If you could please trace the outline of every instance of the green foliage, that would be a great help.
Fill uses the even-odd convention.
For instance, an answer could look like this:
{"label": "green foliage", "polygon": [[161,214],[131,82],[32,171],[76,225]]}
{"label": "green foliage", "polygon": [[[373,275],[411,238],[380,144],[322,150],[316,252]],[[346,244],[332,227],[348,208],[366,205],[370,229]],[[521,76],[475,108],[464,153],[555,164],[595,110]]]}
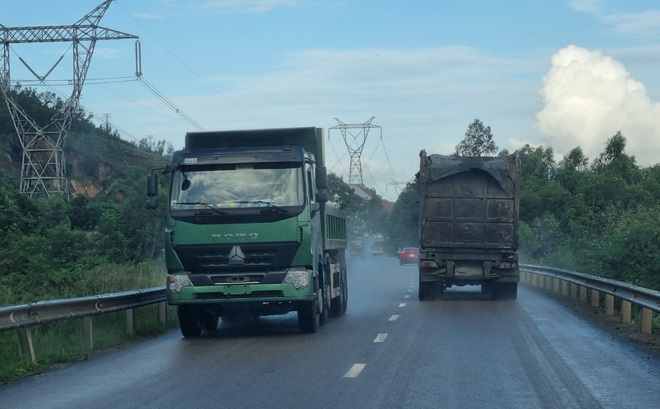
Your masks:
{"label": "green foliage", "polygon": [[[552,148],[524,146],[517,150],[522,166],[519,235],[521,261],[528,263],[549,265],[612,278],[654,289],[660,290],[660,164],[641,169],[633,157],[625,153],[626,138],[619,132],[605,142],[604,151],[591,163],[580,147],[575,147],[556,164]],[[410,184],[398,199],[390,216],[388,226],[389,239],[386,243],[390,250],[417,243],[417,224],[410,220],[418,211],[417,189]]]}
{"label": "green foliage", "polygon": [[465,134],[465,138],[457,145],[455,154],[459,156],[489,156],[497,153],[498,148],[493,139],[490,126],[485,127],[481,121],[476,118],[473,123],[469,125]]}
{"label": "green foliage", "polygon": [[414,216],[418,217],[419,209],[418,191],[417,182],[408,183],[399,196],[392,210],[387,227],[387,239],[385,243],[387,253],[393,253],[400,248],[410,246],[416,246],[419,242],[419,233],[418,222]]}

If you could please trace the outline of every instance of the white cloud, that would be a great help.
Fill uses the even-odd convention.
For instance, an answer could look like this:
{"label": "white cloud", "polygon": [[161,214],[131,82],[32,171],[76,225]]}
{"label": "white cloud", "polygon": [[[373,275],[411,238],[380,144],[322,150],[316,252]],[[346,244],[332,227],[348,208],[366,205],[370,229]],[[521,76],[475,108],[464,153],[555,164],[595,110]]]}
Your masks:
{"label": "white cloud", "polygon": [[568,5],[576,11],[589,14],[599,14],[601,10],[605,0],[569,0]]}
{"label": "white cloud", "polygon": [[656,35],[660,34],[660,10],[650,10],[637,13],[627,13],[623,14],[602,16],[599,21],[609,25],[612,25],[617,33],[629,35]]}
{"label": "white cloud", "polygon": [[606,140],[620,131],[627,139],[626,153],[637,156],[639,165],[657,164],[660,157],[660,104],[652,102],[648,96],[644,85],[640,82],[632,79],[622,63],[601,53],[572,45],[558,51],[552,58],[552,67],[543,80],[543,86],[540,92],[544,108],[537,114],[537,125],[548,145],[554,148],[557,153],[564,154],[579,145],[588,157],[595,158],[603,151]]}
{"label": "white cloud", "polygon": [[660,34],[660,10],[656,9],[652,9],[638,12],[622,13],[616,13],[607,10],[612,2],[607,0],[569,0],[568,4],[573,10],[596,17],[600,23],[611,26],[617,34],[636,36],[643,35],[656,35]]}

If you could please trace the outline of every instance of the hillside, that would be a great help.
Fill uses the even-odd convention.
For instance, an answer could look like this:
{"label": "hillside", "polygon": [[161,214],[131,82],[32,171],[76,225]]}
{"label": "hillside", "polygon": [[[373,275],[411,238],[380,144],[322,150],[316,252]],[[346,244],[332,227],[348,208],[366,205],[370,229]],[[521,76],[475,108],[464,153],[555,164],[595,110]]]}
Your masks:
{"label": "hillside", "polygon": [[[153,168],[162,167],[167,163],[162,151],[158,152],[154,144],[147,140],[134,143],[122,140],[116,132],[97,127],[87,118],[80,116],[74,120],[64,145],[64,158],[71,196],[82,195],[89,197],[94,197],[101,192],[109,193],[110,188],[122,189],[116,185],[119,180],[134,178],[141,174],[145,175]],[[0,173],[17,185],[20,183],[21,165],[23,158],[23,150],[3,97],[0,94]],[[40,96],[30,93],[27,98],[37,105],[36,114],[31,113],[39,123],[45,123],[44,118],[48,119],[54,113],[43,106]]]}

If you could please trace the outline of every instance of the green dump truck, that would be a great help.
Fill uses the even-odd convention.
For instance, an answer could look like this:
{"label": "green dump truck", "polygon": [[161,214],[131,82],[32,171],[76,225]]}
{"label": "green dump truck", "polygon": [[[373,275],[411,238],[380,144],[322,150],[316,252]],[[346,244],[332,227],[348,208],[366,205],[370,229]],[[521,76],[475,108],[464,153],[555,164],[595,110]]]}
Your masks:
{"label": "green dump truck", "polygon": [[[308,127],[302,128],[199,132],[187,133],[184,149],[173,153],[171,162],[162,172],[169,180],[165,253],[168,276],[166,285],[168,304],[177,306],[180,328],[184,337],[198,337],[205,331],[215,330],[220,319],[230,321],[296,312],[301,332],[314,333],[331,315],[340,316],[346,312],[348,297],[345,252],[347,245],[346,213],[327,204],[327,177],[324,162],[323,129]],[[148,178],[147,194],[152,197],[149,207],[154,207],[158,188],[157,169]]]}
{"label": "green dump truck", "polygon": [[426,300],[442,294],[445,288],[455,285],[481,285],[481,290],[493,299],[516,299],[519,277],[518,254],[518,236],[520,177],[520,159],[516,153],[507,157],[467,157],[430,155],[420,151],[420,170],[417,176],[420,203],[419,224],[419,300]]}

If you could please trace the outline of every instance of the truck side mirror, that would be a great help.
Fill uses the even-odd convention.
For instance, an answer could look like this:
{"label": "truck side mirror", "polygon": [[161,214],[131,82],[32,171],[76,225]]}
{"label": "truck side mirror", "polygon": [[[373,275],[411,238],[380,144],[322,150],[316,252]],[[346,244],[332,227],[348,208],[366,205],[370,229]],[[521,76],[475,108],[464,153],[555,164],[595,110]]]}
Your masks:
{"label": "truck side mirror", "polygon": [[[328,185],[327,180],[327,171],[326,167],[317,167],[316,170],[316,186],[317,190],[323,190],[327,189]],[[327,201],[327,197],[326,200],[324,201]]]}
{"label": "truck side mirror", "polygon": [[158,179],[156,174],[149,174],[147,178],[147,196],[152,197],[153,197],[157,196],[158,192]]}
{"label": "truck side mirror", "polygon": [[321,203],[326,203],[328,200],[328,196],[326,191],[320,191],[316,193],[316,202]]}

